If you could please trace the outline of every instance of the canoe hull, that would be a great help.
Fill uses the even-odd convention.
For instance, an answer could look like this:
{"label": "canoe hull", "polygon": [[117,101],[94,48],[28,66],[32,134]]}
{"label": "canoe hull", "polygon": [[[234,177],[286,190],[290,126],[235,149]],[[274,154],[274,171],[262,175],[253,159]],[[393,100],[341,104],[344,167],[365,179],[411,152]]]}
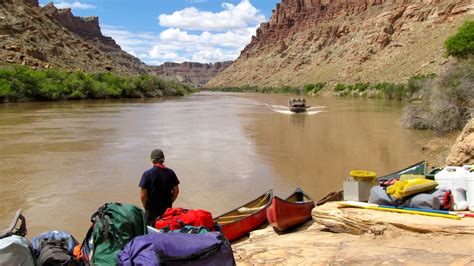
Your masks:
{"label": "canoe hull", "polygon": [[[266,210],[270,205],[272,201],[273,195],[272,189],[258,198],[234,210],[213,219],[219,225],[221,230],[227,239],[231,242],[240,238],[244,236],[251,231],[256,229],[264,225],[267,221]],[[242,214],[240,209],[251,209],[257,207],[259,208],[255,211],[251,212],[247,214]],[[238,218],[231,218],[236,217]]]}
{"label": "canoe hull", "polygon": [[312,219],[311,212],[315,205],[311,200],[311,202],[295,203],[284,200],[277,197],[273,197],[271,206],[266,210],[268,222],[276,229],[280,231],[283,231],[289,228],[305,222]]}
{"label": "canoe hull", "polygon": [[251,231],[258,228],[267,222],[266,209],[259,210],[260,211],[233,223],[227,224],[221,226],[221,230],[227,239],[232,242],[244,236]]}

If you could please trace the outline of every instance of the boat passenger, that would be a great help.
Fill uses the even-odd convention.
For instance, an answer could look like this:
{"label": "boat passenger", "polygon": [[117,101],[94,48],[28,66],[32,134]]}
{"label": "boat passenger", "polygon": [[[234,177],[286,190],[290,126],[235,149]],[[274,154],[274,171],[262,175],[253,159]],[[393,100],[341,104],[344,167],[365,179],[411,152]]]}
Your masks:
{"label": "boat passenger", "polygon": [[165,159],[163,151],[159,149],[154,149],[150,155],[153,166],[152,168],[144,172],[140,181],[139,185],[141,189],[140,194],[141,201],[145,211],[145,217],[148,225],[153,226],[153,223],[157,217],[163,215],[167,208],[171,208],[179,193],[179,181],[175,173],[172,169],[166,167],[164,164]]}

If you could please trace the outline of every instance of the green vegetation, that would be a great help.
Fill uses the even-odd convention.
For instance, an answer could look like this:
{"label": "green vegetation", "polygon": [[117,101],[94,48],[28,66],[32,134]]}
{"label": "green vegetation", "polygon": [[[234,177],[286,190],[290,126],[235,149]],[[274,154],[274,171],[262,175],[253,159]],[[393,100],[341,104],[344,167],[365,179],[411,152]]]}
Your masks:
{"label": "green vegetation", "polygon": [[430,75],[418,75],[411,77],[407,83],[393,83],[385,82],[374,84],[361,82],[353,84],[342,84],[340,83],[336,84],[333,90],[341,96],[353,95],[362,95],[366,96],[370,92],[371,97],[383,97],[387,99],[395,99],[400,100],[416,98],[416,94],[420,92],[423,84],[425,80],[429,79],[433,79],[436,75],[432,74]]}
{"label": "green vegetation", "polygon": [[461,59],[456,65],[449,66],[439,78],[429,80],[417,79],[415,78],[410,80],[408,89],[411,91],[419,91],[426,97],[421,97],[421,102],[407,107],[405,112],[405,116],[403,120],[406,127],[417,129],[431,129],[442,134],[451,132],[461,130],[464,126],[474,115],[474,60],[472,56],[474,53],[474,21],[466,21],[459,29],[457,33],[446,40],[445,45],[447,54]]}
{"label": "green vegetation", "polygon": [[472,56],[474,53],[474,21],[470,20],[472,21],[467,21],[461,26],[456,34],[448,38],[445,42],[446,51],[447,55],[450,55],[459,58],[466,58]]}
{"label": "green vegetation", "polygon": [[326,83],[317,83],[313,84],[306,84],[303,88],[297,87],[286,86],[278,87],[262,87],[246,85],[238,87],[227,87],[213,88],[213,90],[225,92],[238,92],[261,93],[273,93],[296,94],[304,94],[311,95],[316,94],[325,87]]}
{"label": "green vegetation", "polygon": [[473,117],[474,109],[474,60],[470,60],[451,67],[436,80],[425,81],[422,85],[422,89],[425,95],[429,95],[428,97],[424,97],[421,103],[407,107],[404,119],[404,123],[407,127],[417,129],[431,129],[443,134],[455,131],[461,130],[467,122]]}
{"label": "green vegetation", "polygon": [[0,102],[35,101],[47,101],[68,100],[91,99],[124,98],[134,98],[179,95],[183,95],[194,91],[194,89],[186,85],[171,81],[162,80],[158,77],[153,75],[143,75],[132,77],[124,77],[111,73],[106,73],[88,74],[81,71],[71,72],[56,69],[36,70],[23,66],[14,66],[12,67],[0,69]]}

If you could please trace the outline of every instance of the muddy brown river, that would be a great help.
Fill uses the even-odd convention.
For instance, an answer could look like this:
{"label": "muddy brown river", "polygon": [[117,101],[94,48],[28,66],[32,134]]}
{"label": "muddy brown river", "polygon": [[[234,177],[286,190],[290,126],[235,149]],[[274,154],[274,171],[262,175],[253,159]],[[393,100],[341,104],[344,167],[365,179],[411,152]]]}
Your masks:
{"label": "muddy brown river", "polygon": [[165,153],[167,166],[175,170],[181,182],[181,191],[175,206],[206,209],[217,215],[246,203],[272,187],[276,195],[286,197],[299,186],[316,200],[331,191],[342,188],[342,183],[351,169],[366,169],[385,174],[425,159],[431,159],[422,154],[421,147],[431,137],[429,133],[404,129],[400,124],[403,107],[400,103],[377,100],[306,97],[310,106],[326,106],[325,111],[314,115],[290,115],[273,111],[267,105],[286,105],[289,95],[212,93],[205,92],[179,98],[160,99],[7,104],[0,105],[0,229],[6,227],[17,209],[22,208],[27,220],[29,239],[46,230],[67,230],[81,241],[89,226],[91,214],[106,202],[120,202],[140,205],[138,183],[143,171],[150,167],[149,156],[152,149],[161,147]]}

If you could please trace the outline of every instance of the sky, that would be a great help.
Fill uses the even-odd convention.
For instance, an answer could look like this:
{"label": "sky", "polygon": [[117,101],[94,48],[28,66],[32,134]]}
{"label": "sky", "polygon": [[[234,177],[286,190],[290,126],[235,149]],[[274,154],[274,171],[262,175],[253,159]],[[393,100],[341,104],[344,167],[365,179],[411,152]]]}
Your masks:
{"label": "sky", "polygon": [[242,50],[250,41],[260,23],[269,20],[272,10],[280,0],[133,0],[74,0],[48,1],[40,0],[40,6],[52,2],[59,8],[71,8],[74,16],[98,16],[101,29],[103,34],[111,37],[127,52],[137,57],[146,64],[153,65],[159,65],[165,62],[194,62],[209,63],[236,59]]}

